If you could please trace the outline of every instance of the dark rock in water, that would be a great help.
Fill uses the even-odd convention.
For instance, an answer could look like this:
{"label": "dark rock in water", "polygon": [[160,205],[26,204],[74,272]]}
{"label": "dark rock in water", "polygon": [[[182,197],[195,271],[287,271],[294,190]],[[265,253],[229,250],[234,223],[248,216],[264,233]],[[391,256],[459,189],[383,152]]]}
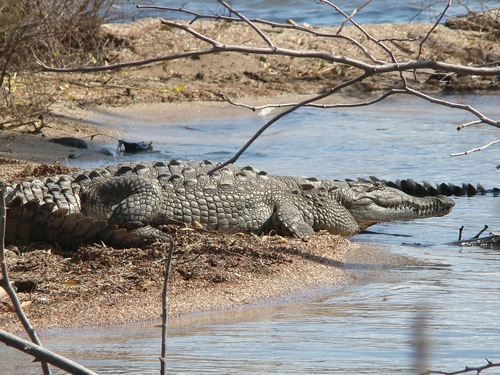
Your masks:
{"label": "dark rock in water", "polygon": [[121,151],[123,145],[124,152],[129,153],[136,153],[150,151],[153,149],[152,144],[152,140],[150,143],[142,142],[127,142],[119,139],[118,143],[118,147]]}
{"label": "dark rock in water", "polygon": [[89,148],[88,144],[84,140],[72,137],[62,137],[58,138],[54,138],[49,141],[51,142],[65,146],[70,147],[85,149]]}

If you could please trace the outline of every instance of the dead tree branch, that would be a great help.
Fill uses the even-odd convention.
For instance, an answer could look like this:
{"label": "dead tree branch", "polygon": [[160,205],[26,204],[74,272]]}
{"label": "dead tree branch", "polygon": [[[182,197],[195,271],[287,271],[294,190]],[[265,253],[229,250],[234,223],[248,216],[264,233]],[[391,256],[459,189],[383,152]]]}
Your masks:
{"label": "dead tree branch", "polygon": [[273,124],[283,117],[297,110],[298,109],[316,101],[323,99],[333,94],[347,86],[349,86],[357,82],[360,82],[370,76],[370,74],[364,74],[341,84],[329,90],[325,93],[321,94],[298,103],[279,114],[274,117],[260,128],[233,157],[226,161],[220,164],[208,172],[208,174],[212,174],[217,171],[228,165],[236,162],[239,158],[258,137]]}
{"label": "dead tree branch", "polygon": [[274,49],[276,48],[272,42],[257,26],[241,13],[236,10],[227,3],[225,1],[219,0],[217,1],[221,4],[232,13],[238,16],[241,20],[247,24],[262,38],[269,47],[269,48]]}
{"label": "dead tree branch", "polygon": [[[225,165],[235,161],[269,126],[288,114],[303,106],[322,108],[335,108],[368,105],[378,102],[393,94],[410,94],[435,104],[468,111],[479,119],[463,125],[460,128],[475,124],[485,124],[500,128],[500,122],[488,117],[471,106],[440,99],[424,93],[411,87],[407,78],[410,73],[416,81],[419,73],[435,72],[462,75],[489,76],[493,77],[500,76],[500,64],[463,65],[431,59],[421,59],[423,46],[434,32],[451,5],[451,0],[447,1],[443,10],[424,35],[411,39],[419,44],[414,60],[399,61],[394,52],[386,42],[393,42],[393,39],[375,37],[364,27],[355,21],[353,16],[370,2],[366,1],[349,15],[331,1],[325,0],[318,0],[317,3],[326,5],[344,17],[345,21],[335,33],[327,33],[309,26],[300,26],[293,22],[283,24],[257,19],[250,19],[223,0],[217,0],[230,12],[230,16],[213,15],[196,12],[183,8],[152,6],[138,6],[143,9],[156,9],[183,13],[194,17],[189,23],[160,19],[162,24],[185,32],[197,40],[209,45],[208,48],[201,47],[192,51],[170,54],[154,58],[105,66],[90,67],[60,68],[50,67],[40,62],[43,70],[55,72],[92,72],[117,69],[191,57],[198,57],[211,54],[230,53],[269,56],[285,56],[293,58],[319,59],[325,62],[359,70],[355,78],[349,78],[322,94],[297,103],[274,104],[258,107],[253,107],[234,102],[222,94],[218,95],[226,102],[254,110],[270,107],[277,108],[289,108],[265,124]],[[300,33],[307,33],[323,38],[340,38],[362,52],[364,59],[335,53],[331,51],[310,49],[288,48],[274,44],[262,27],[264,25],[279,29],[292,29]],[[318,100],[328,97],[344,88],[360,82],[369,77],[383,75],[397,72],[399,79],[400,87],[395,87],[375,99],[353,104],[338,103],[334,104],[318,104]],[[192,24],[199,19],[206,19],[229,22],[244,23],[256,33],[264,44],[259,46],[240,44],[232,44],[217,40],[193,28]],[[363,41],[342,34],[345,23],[350,23],[373,47],[366,46]],[[382,59],[375,54],[374,48],[380,50],[386,57]]]}
{"label": "dead tree branch", "polygon": [[[24,313],[20,302],[15,291],[10,282],[6,260],[5,251],[5,240],[6,218],[6,206],[4,189],[0,189],[0,254],[2,278],[0,280],[0,286],[3,287],[10,299],[17,315],[24,329],[33,343],[34,343],[39,347],[41,347],[41,343],[35,330]],[[46,361],[42,358],[40,358],[42,370],[45,375],[50,375],[51,371]]]}
{"label": "dead tree branch", "polygon": [[173,242],[170,242],[169,249],[166,261],[163,289],[162,296],[162,339],[160,361],[160,375],[166,375],[166,363],[167,341],[168,314],[168,289],[170,272],[172,261],[174,246]]}
{"label": "dead tree branch", "polygon": [[[317,30],[313,28],[299,25],[292,21],[286,24],[259,19],[250,19],[251,22],[255,24],[261,24],[278,29],[290,29],[295,30],[313,35],[317,37],[328,38],[336,38],[346,40],[360,50],[366,58],[377,64],[383,63],[383,61],[376,59],[363,44],[348,36],[337,33],[328,33]],[[243,21],[237,18],[219,15],[212,15],[196,12],[183,8],[175,8],[159,6],[143,6],[139,5],[136,7],[143,9],[153,9],[178,12],[193,15],[195,18],[188,24],[193,24],[196,20],[203,19],[240,23]]]}
{"label": "dead tree branch", "polygon": [[[279,47],[259,47],[224,44],[209,37],[180,22],[161,19],[162,24],[180,29],[200,40],[213,46],[209,49],[203,49],[153,58],[103,66],[63,68],[51,67],[42,62],[38,62],[44,71],[63,73],[74,72],[98,72],[118,69],[192,57],[198,57],[209,54],[215,54],[224,52],[263,55],[276,55],[301,58],[316,58],[332,63],[337,63],[362,70],[367,73],[380,74],[428,69],[467,75],[490,76],[500,75],[500,66],[467,66],[449,63],[442,61],[431,60],[411,61],[400,63],[394,61],[382,63],[369,63],[356,59],[324,51],[310,50],[302,50]],[[365,35],[371,40],[391,53],[389,48],[382,44],[365,31]]]}
{"label": "dead tree branch", "polygon": [[7,345],[32,356],[37,361],[44,361],[44,363],[49,363],[73,375],[97,375],[96,373],[70,360],[40,346],[28,341],[15,336],[0,329],[0,341]]}
{"label": "dead tree branch", "polygon": [[44,71],[61,73],[80,72],[84,73],[105,71],[166,61],[192,57],[197,57],[209,54],[215,54],[223,52],[241,53],[263,55],[278,55],[302,58],[315,58],[324,60],[333,63],[339,63],[375,74],[381,74],[395,72],[401,72],[428,69],[467,75],[490,76],[500,75],[500,66],[492,67],[476,66],[466,66],[438,61],[431,60],[413,61],[402,63],[387,63],[378,65],[365,63],[359,60],[343,56],[336,55],[323,51],[306,51],[275,47],[275,49],[229,45],[224,45],[207,37],[203,36],[187,26],[179,23],[166,20],[162,20],[163,24],[177,27],[214,45],[212,49],[193,51],[148,59],[124,63],[114,64],[104,66],[90,67],[61,68],[49,67],[42,62],[38,62]]}
{"label": "dead tree branch", "polygon": [[424,43],[428,40],[429,36],[431,35],[443,18],[448,10],[451,6],[452,1],[448,0],[444,10],[441,13],[437,20],[433,25],[428,31],[424,38],[423,38],[419,44],[419,47],[417,56],[417,60],[419,60],[422,54],[422,51]]}
{"label": "dead tree branch", "polygon": [[449,156],[455,157],[456,156],[462,156],[467,155],[471,153],[481,151],[493,145],[500,143],[500,139],[488,143],[480,147],[471,149],[470,150],[458,153],[453,153]]}
{"label": "dead tree branch", "polygon": [[353,10],[353,11],[346,19],[342,24],[338,30],[337,32],[338,34],[342,32],[342,30],[347,23],[351,21],[356,14],[367,5],[371,2],[371,0],[367,0],[357,8]]}
{"label": "dead tree branch", "polygon": [[473,367],[467,366],[462,370],[454,371],[450,372],[440,371],[430,370],[423,373],[421,375],[441,374],[444,375],[455,375],[462,374],[470,372],[476,372],[474,373],[479,374],[483,371],[490,368],[496,367],[500,367],[500,363],[495,363],[491,361],[486,358],[487,363],[485,365],[481,366]]}

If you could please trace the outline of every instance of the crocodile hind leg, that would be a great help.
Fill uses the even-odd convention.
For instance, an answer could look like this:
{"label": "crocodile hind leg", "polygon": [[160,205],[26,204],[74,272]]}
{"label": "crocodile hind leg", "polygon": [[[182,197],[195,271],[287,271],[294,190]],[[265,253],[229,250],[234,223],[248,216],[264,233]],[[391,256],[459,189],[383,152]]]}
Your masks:
{"label": "crocodile hind leg", "polygon": [[82,193],[82,204],[84,212],[89,215],[106,220],[111,224],[133,231],[142,237],[150,239],[156,238],[161,239],[165,236],[163,232],[151,226],[159,215],[162,207],[163,197],[161,188],[157,182],[151,179],[135,175],[127,175],[122,177],[112,178],[94,184]]}

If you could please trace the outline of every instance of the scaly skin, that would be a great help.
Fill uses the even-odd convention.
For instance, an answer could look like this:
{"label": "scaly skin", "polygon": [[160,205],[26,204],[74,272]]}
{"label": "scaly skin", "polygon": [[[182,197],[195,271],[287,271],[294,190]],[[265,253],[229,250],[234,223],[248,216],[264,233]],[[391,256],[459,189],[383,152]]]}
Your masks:
{"label": "scaly skin", "polygon": [[[206,173],[215,166],[208,160],[200,163],[173,160],[165,162],[120,164],[72,174],[6,185],[6,201],[10,210],[7,222],[7,242],[29,242],[33,238],[58,242],[64,247],[67,241],[61,241],[59,232],[63,232],[72,239],[71,246],[87,242],[105,241],[115,246],[128,246],[131,242],[122,229],[115,234],[116,228],[123,228],[130,232],[135,245],[137,238],[162,236],[155,226],[171,223],[199,225],[207,229],[222,232],[274,232],[303,238],[312,235],[315,231],[322,230],[348,237],[356,234],[376,223],[397,220],[409,220],[446,215],[454,205],[453,201],[443,196],[416,198],[377,182],[342,182],[300,177],[272,176],[249,167],[226,167],[210,176]],[[100,234],[101,229],[108,237]]]}

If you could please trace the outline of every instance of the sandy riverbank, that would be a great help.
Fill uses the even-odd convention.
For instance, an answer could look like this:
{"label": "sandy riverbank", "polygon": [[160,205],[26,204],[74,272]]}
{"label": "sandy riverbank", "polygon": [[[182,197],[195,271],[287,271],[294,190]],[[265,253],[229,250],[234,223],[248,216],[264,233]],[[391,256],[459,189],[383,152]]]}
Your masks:
{"label": "sandy riverbank", "polygon": [[[133,104],[172,103],[176,113],[205,115],[229,104],[221,102],[217,95],[220,90],[229,97],[253,104],[269,102],[287,102],[299,95],[313,95],[335,85],[356,72],[335,64],[329,65],[316,59],[304,60],[283,57],[227,54],[216,55],[94,74],[60,74],[37,72],[38,82],[44,82],[43,90],[57,92],[60,96],[51,115],[45,118],[43,128],[36,134],[28,134],[30,126],[0,132],[0,178],[11,180],[25,175],[58,173],[66,171],[57,166],[36,168],[39,164],[65,160],[69,148],[48,142],[50,138],[64,135],[82,138],[103,130],[82,120],[88,108],[110,108],[115,112]],[[274,237],[258,237],[250,235],[224,236],[177,228],[166,228],[175,237],[176,249],[170,294],[171,314],[227,309],[274,298],[319,285],[345,285],[355,277],[343,268],[344,255],[352,251],[361,251],[358,244],[327,234],[319,234],[307,241]],[[34,244],[27,247],[8,247],[7,260],[12,280],[33,280],[37,286],[36,290],[19,294],[28,316],[36,327],[76,326],[121,323],[158,318],[161,312],[161,294],[166,246],[160,245],[142,249],[117,250],[100,246],[81,247],[76,253],[66,254],[50,244]],[[178,31],[161,28],[158,20],[149,19],[128,25],[111,25],[105,30],[116,39],[108,54],[112,63],[153,57],[166,51],[173,53],[184,48],[187,36]],[[422,58],[436,58],[466,65],[500,60],[499,43],[480,31],[452,30],[440,25],[425,44]],[[305,49],[322,48],[334,49],[340,54],[359,54],[351,44],[332,39],[326,41],[290,30],[265,29],[282,46],[300,46]],[[473,90],[477,92],[496,90],[498,85],[490,85],[490,78],[459,77],[445,84],[426,75],[411,83],[416,87],[436,92],[442,90]],[[226,36],[231,43],[254,43],[258,38],[242,26],[202,22],[199,26],[203,32]],[[368,30],[379,37],[410,37],[425,33],[429,25],[413,24],[409,25],[367,25]],[[365,99],[395,83],[395,76],[387,75],[378,80],[372,79],[352,87],[342,95]],[[0,329],[17,330],[19,326],[6,297],[1,295]],[[414,57],[419,43],[404,41],[391,44],[400,62]],[[357,30],[347,29],[346,34],[359,38]],[[60,114],[72,114],[63,119]],[[381,50],[374,53],[380,58]]]}

